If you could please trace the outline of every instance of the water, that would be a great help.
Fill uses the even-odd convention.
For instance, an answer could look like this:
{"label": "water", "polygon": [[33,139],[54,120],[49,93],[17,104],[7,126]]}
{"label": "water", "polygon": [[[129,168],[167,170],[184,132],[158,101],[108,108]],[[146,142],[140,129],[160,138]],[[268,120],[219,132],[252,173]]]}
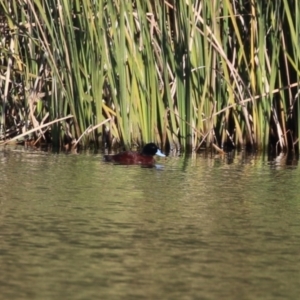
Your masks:
{"label": "water", "polygon": [[287,166],[283,158],[270,161],[263,157],[237,155],[231,160],[221,157],[159,158],[157,168],[149,169],[136,166],[116,166],[102,162],[100,154],[60,155],[32,152],[19,152],[6,150],[0,152],[0,288],[0,299],[206,299],[297,299],[300,292],[300,190],[299,186],[300,172],[297,163]]}

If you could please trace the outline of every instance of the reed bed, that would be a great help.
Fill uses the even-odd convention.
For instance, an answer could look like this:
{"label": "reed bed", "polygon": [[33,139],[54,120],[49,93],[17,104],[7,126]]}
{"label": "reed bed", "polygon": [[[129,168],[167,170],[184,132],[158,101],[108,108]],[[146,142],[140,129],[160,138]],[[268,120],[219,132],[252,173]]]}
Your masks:
{"label": "reed bed", "polygon": [[298,97],[299,93],[300,55],[299,44],[300,28],[299,5],[297,1],[287,0],[270,1],[192,0],[149,1],[139,0],[132,1],[56,0],[0,0],[0,86],[1,96],[0,119],[0,140],[2,144],[16,140],[20,141],[31,139],[34,145],[45,143],[57,147],[71,148],[107,145],[124,145],[128,147],[152,141],[166,147],[179,150],[196,151],[202,148],[213,148],[220,152],[234,148],[269,149],[276,151],[299,151],[298,137],[300,130]]}

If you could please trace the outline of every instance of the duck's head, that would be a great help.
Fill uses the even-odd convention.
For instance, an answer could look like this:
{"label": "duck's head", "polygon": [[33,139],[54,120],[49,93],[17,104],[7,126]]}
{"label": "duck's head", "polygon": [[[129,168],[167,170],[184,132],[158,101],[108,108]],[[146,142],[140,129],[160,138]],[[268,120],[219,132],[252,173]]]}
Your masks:
{"label": "duck's head", "polygon": [[156,144],[153,143],[149,143],[145,145],[142,151],[142,154],[145,155],[153,156],[156,155],[163,157],[167,156],[166,155],[162,153],[158,147],[157,148]]}

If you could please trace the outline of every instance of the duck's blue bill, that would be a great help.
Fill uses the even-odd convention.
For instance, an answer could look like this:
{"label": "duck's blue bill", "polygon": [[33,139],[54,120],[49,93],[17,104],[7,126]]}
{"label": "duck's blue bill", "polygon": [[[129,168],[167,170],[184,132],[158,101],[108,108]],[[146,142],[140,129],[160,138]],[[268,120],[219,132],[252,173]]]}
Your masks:
{"label": "duck's blue bill", "polygon": [[163,157],[167,156],[164,154],[158,149],[156,153],[156,155]]}

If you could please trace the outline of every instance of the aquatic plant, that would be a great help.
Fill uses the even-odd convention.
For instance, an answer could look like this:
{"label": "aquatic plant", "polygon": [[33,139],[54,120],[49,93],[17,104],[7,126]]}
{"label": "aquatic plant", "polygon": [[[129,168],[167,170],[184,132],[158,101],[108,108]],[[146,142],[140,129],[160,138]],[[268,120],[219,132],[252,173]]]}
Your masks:
{"label": "aquatic plant", "polygon": [[[298,92],[300,51],[298,38],[300,29],[299,8],[297,1],[288,0],[270,1],[259,0],[252,2],[223,0],[135,1],[108,0],[104,1],[30,0],[0,0],[0,29],[2,33],[0,51],[0,67],[1,115],[0,140],[4,143],[31,130],[25,137],[50,143],[54,146],[71,145],[87,147],[90,143],[128,146],[153,141],[166,147],[197,150],[202,147],[212,147],[217,150],[248,146],[252,149],[265,149],[270,146],[277,150],[298,150],[299,118]],[[70,114],[72,118],[60,120]]]}

